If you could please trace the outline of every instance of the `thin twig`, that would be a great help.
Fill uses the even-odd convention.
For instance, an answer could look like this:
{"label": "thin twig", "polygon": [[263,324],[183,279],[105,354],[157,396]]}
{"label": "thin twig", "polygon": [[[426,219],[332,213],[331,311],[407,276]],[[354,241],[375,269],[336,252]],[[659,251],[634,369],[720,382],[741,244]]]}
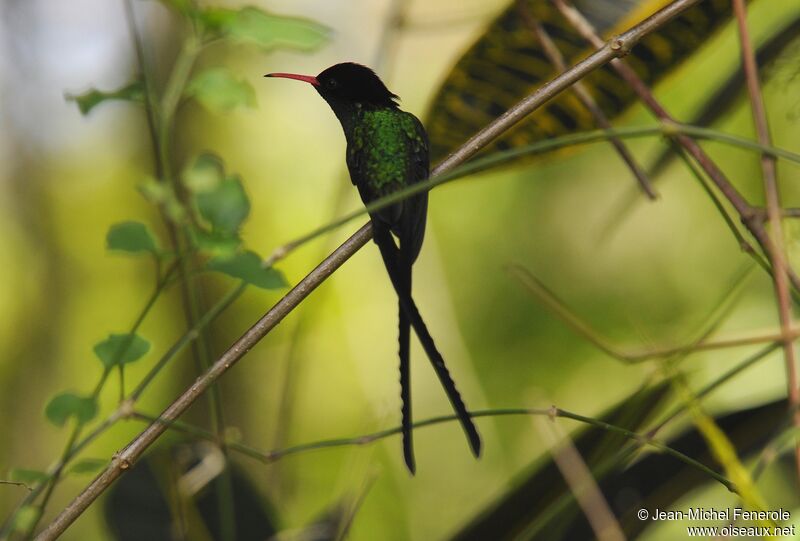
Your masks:
{"label": "thin twig", "polygon": [[706,178],[703,172],[695,162],[691,159],[686,150],[671,141],[672,146],[675,147],[675,152],[680,158],[698,182],[703,190],[709,198],[714,206],[733,235],[735,240],[741,251],[748,255],[764,270],[771,275],[772,269],[768,262],[762,254],[756,250],[739,229],[732,216],[730,216],[722,201]]}
{"label": "thin twig", "polygon": [[33,490],[28,484],[20,482],[8,481],[4,480],[0,480],[0,485],[6,485],[22,487],[28,490],[29,492]]}
{"label": "thin twig", "polygon": [[751,475],[756,482],[766,470],[768,466],[778,458],[786,449],[790,447],[794,449],[796,440],[800,435],[797,428],[793,426],[793,421],[787,418],[787,422],[776,436],[772,438],[762,450],[751,467]]}
{"label": "thin twig", "polygon": [[209,325],[236,300],[240,297],[249,284],[242,282],[226,294],[210,309],[201,317],[167,350],[140,382],[128,398],[128,402],[136,402],[149,385],[165,366],[173,359],[189,344],[196,340],[205,328]]}
{"label": "thin twig", "polygon": [[[695,399],[700,400],[742,372],[770,354],[780,347],[779,341],[768,345],[727,371],[694,394]],[[674,419],[681,413],[686,411],[685,404],[677,405],[663,416],[662,420],[657,423],[647,432],[649,436],[653,437],[668,423]]]}
{"label": "thin twig", "polygon": [[[773,243],[763,226],[758,214],[727,178],[718,166],[692,138],[682,133],[673,134],[674,140],[688,151],[738,213],[743,223],[769,257],[773,250]],[[610,65],[618,74],[634,91],[642,103],[664,122],[675,123],[674,119],[662,105],[655,98],[652,92],[636,72],[621,59],[617,58],[610,61]],[[603,43],[602,39],[588,20],[565,0],[550,0],[588,43],[593,46]],[[800,290],[800,278],[795,273],[787,271],[794,287]]]}
{"label": "thin twig", "polygon": [[[787,271],[789,267],[785,254],[781,220],[782,214],[776,176],[776,159],[764,153],[761,157],[761,163],[765,194],[768,220],[770,226],[772,242],[767,245],[767,250],[773,269],[773,279],[778,306],[780,323],[783,335],[782,340],[784,353],[789,404],[794,411],[793,421],[796,428],[800,428],[800,389],[798,385],[796,356],[794,346],[794,337],[790,336],[792,313]],[[758,69],[748,30],[746,19],[746,8],[744,0],[733,0],[733,6],[738,26],[743,66],[758,140],[761,144],[770,145],[771,141],[764,104],[758,77]],[[800,440],[795,446],[795,460],[798,477],[800,480]]]}
{"label": "thin twig", "polygon": [[[525,23],[532,31],[542,46],[543,51],[557,71],[565,71],[568,66],[560,50],[542,24],[534,18],[530,11],[530,4],[524,0],[517,0],[518,9]],[[647,174],[635,159],[630,151],[619,137],[611,136],[609,141],[626,164],[637,181],[641,189],[650,200],[655,200],[658,196]],[[611,123],[603,111],[592,96],[583,81],[578,81],[572,86],[572,91],[581,103],[592,115],[600,128],[607,129],[613,128]]]}
{"label": "thin twig", "polygon": [[567,435],[556,423],[554,414],[549,422],[542,418],[535,418],[535,424],[555,463],[583,512],[598,541],[623,541],[625,536],[620,525],[592,475],[591,471]]}
{"label": "thin twig", "polygon": [[158,101],[155,97],[152,80],[145,71],[146,63],[143,42],[136,21],[132,0],[124,0],[125,16],[127,28],[134,46],[134,50],[139,68],[144,90],[144,107],[150,138],[156,172],[156,178],[160,180],[163,176],[163,169],[161,165],[157,114]]}
{"label": "thin twig", "polygon": [[[542,86],[476,134],[432,171],[433,177],[455,168],[536,109],[586,75],[627,52],[644,36],[655,31],[685,10],[696,4],[700,0],[676,0],[629,30],[618,36],[582,61]],[[161,417],[169,421],[177,418],[220,377],[318,286],[372,237],[370,224],[365,224],[307,276],[270,310],[162,413]],[[56,539],[101,494],[138,459],[141,455],[166,429],[163,425],[155,424],[148,427],[113,458],[109,466],[88,485],[50,524],[37,538],[41,541]]]}
{"label": "thin twig", "polygon": [[[694,459],[650,436],[641,434],[607,422],[559,408],[500,408],[470,411],[469,415],[474,419],[485,417],[514,416],[554,416],[573,420],[602,430],[619,434],[629,439],[638,446],[647,445],[658,451],[668,454],[716,480],[735,493],[735,487],[727,478]],[[269,464],[289,456],[316,450],[353,446],[368,445],[391,436],[401,434],[402,426],[395,427],[353,437],[339,438],[317,441],[269,451],[263,451],[240,442],[228,440],[228,445],[231,449],[264,463]],[[175,420],[169,420],[137,411],[133,413],[132,417],[152,424],[156,424],[204,439],[214,441],[215,437],[213,433],[200,427]],[[429,426],[458,421],[458,416],[450,414],[416,421],[412,425],[415,430]]]}
{"label": "thin twig", "polygon": [[[121,419],[133,416],[133,409],[143,392],[167,364],[185,349],[184,348],[197,338],[202,330],[213,321],[239,297],[247,287],[247,283],[243,282],[233,289],[215,304],[193,327],[189,329],[168,349],[143,378],[133,392],[101,423],[82,439],[67,446],[68,450],[62,456],[49,470],[48,477],[35,487],[29,495],[19,503],[12,516],[21,508],[32,503],[45,489],[49,491],[66,465],[73,459],[90,443]],[[96,397],[102,389],[110,370],[105,369],[91,396]],[[153,305],[152,298],[146,304],[145,308],[131,331],[133,333]],[[174,264],[161,281],[157,291],[168,282],[168,278],[176,268]],[[0,538],[5,535],[10,524],[4,524],[0,534]],[[77,440],[80,431],[78,427],[70,441]],[[211,440],[219,442],[219,437],[213,437]],[[124,352],[114,352],[121,357]],[[44,501],[39,507],[44,507]]]}
{"label": "thin twig", "polygon": [[[97,400],[114,366],[122,366],[121,360],[129,349],[133,338],[163,292],[168,287],[170,277],[176,268],[176,264],[172,264],[163,276],[156,276],[156,284],[153,291],[127,333],[127,337],[113,353],[112,361],[103,371],[90,396],[92,400]],[[64,467],[73,455],[75,444],[78,440],[85,425],[76,422],[72,427],[58,462],[42,486],[44,491],[44,495],[39,505],[40,512],[35,520],[30,524],[30,530],[25,534],[29,538],[43,514],[61,476]],[[33,498],[38,497],[39,491],[34,491],[29,495]]]}
{"label": "thin twig", "polygon": [[[369,240],[372,231],[368,226],[364,226],[322,262],[272,308],[219,358],[206,373],[201,376],[170,405],[161,415],[161,419],[172,420],[177,418],[191,405],[223,374],[286,316],[320,284],[350,257],[354,253]],[[87,486],[37,538],[43,540],[56,538],[117,478],[124,473],[165,430],[165,425],[155,424],[150,426],[113,457],[109,466]]]}
{"label": "thin twig", "polygon": [[[707,181],[702,171],[697,164],[690,159],[685,149],[678,147],[676,151],[678,155],[693,175],[698,181],[703,189],[712,201],[728,227],[733,234],[741,250],[755,261],[759,266],[763,270],[772,277],[773,273],[773,269],[768,260],[759,252],[755,250],[751,243],[747,240],[734,222],[717,195]],[[791,296],[796,302],[800,303],[800,290],[793,288],[789,292]],[[760,214],[767,214],[762,209],[754,208],[754,212]],[[677,147],[675,142],[671,143]]]}
{"label": "thin twig", "polygon": [[[724,469],[728,478],[736,485],[738,493],[746,507],[756,510],[764,510],[768,508],[763,497],[748,471],[743,465],[735,447],[713,418],[704,411],[698,399],[693,394],[684,375],[676,373],[671,379],[686,405],[688,411],[691,415],[693,423],[705,441],[713,457]],[[756,520],[760,526],[772,526],[771,519],[767,518],[766,520]]]}
{"label": "thin twig", "polygon": [[117,410],[105,420],[91,431],[72,447],[65,460],[59,460],[47,470],[47,478],[35,485],[25,498],[21,500],[0,529],[0,539],[5,540],[11,535],[11,530],[13,526],[13,519],[21,509],[32,504],[41,493],[49,487],[51,479],[55,474],[63,469],[67,463],[71,460],[87,446],[114,424],[120,417]]}
{"label": "thin twig", "polygon": [[651,445],[655,448],[680,460],[712,477],[733,492],[738,492],[736,486],[728,479],[724,476],[712,470],[700,462],[656,440],[651,439],[646,436],[611,424],[604,421],[593,419],[560,409],[556,407],[556,413],[550,412],[551,415],[555,415],[559,417],[563,417],[590,424],[593,426],[621,434],[641,444]]}
{"label": "thin twig", "polygon": [[[709,336],[716,330],[720,318],[712,318],[712,322],[700,337],[687,344],[648,349],[641,351],[625,351],[613,345],[577,315],[558,297],[525,268],[519,265],[509,265],[506,270],[530,293],[575,332],[584,338],[601,351],[618,360],[629,363],[637,363],[652,359],[665,358],[695,352],[730,348],[767,343],[775,343],[782,339],[782,331],[776,330],[735,337],[711,340]],[[715,313],[726,314],[733,306],[736,296],[741,290],[747,274],[743,272]],[[800,323],[791,329],[792,336],[800,337]]]}

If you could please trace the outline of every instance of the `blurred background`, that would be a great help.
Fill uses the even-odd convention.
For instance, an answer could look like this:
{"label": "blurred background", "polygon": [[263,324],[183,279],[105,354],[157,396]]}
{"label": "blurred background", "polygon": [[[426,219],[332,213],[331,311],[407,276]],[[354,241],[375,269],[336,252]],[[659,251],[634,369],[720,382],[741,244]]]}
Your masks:
{"label": "blurred background", "polygon": [[[692,341],[744,268],[753,266],[691,174],[676,159],[659,176],[655,203],[639,196],[629,210],[620,212],[620,203],[637,191],[631,173],[605,143],[449,183],[431,192],[427,239],[415,271],[415,297],[470,409],[556,406],[596,417],[661,372],[657,362],[628,366],[597,350],[531,297],[506,269],[512,263],[526,267],[603,336],[624,350]],[[85,116],[64,95],[121,87],[138,71],[122,2],[3,0],[0,36],[0,381],[0,477],[13,468],[45,469],[60,455],[70,429],[50,425],[42,414],[50,397],[63,390],[90,393],[102,369],[91,348],[110,333],[127,330],[152,291],[152,261],[112,254],[104,248],[108,226],[128,219],[147,223],[166,244],[167,236],[157,209],[136,191],[142,180],[154,175],[146,120],[140,105],[107,101]],[[342,130],[327,106],[309,86],[261,78],[273,70],[313,74],[341,60],[373,65],[406,109],[424,119],[432,97],[457,59],[507,3],[502,1],[442,0],[404,2],[404,26],[392,27],[396,2],[373,0],[342,2],[256,0],[249,2],[272,13],[309,18],[331,29],[330,40],[313,52],[265,51],[243,45],[211,45],[199,57],[199,66],[225,66],[256,89],[254,106],[221,115],[190,102],[180,108],[175,131],[175,162],[180,165],[207,149],[223,157],[227,170],[241,175],[252,208],[241,234],[246,245],[263,255],[362,204],[346,176]],[[376,249],[370,244],[344,265],[222,379],[221,392],[229,432],[250,445],[266,450],[331,438],[359,435],[399,425],[395,298]],[[269,505],[280,529],[298,530],[346,502],[359,502],[348,533],[352,539],[444,539],[505,492],[546,450],[529,417],[480,418],[485,456],[474,461],[457,424],[436,425],[416,431],[417,475],[408,476],[397,435],[371,445],[305,452],[268,465],[233,456]],[[740,62],[735,28],[728,23],[686,62],[657,85],[657,95],[678,119],[684,119]],[[768,74],[765,96],[775,146],[800,152],[800,56],[796,47],[774,62]],[[704,404],[713,414],[756,405],[785,396],[784,360],[778,351],[711,396]],[[176,14],[157,2],[135,1],[134,5],[146,55],[162,85],[185,29]],[[153,344],[149,355],[126,369],[126,381],[136,383],[185,329],[178,288],[170,288],[138,331]],[[777,327],[777,312],[769,276],[754,269],[737,304],[718,333],[729,336]],[[208,330],[214,358],[280,298],[282,292],[251,288]],[[708,142],[704,145],[750,202],[764,202],[758,155]],[[449,405],[417,341],[412,341],[412,385],[416,420],[450,412]],[[156,415],[196,377],[196,367],[188,351],[172,362],[142,397],[139,409]],[[359,220],[308,243],[278,265],[292,285],[360,225]],[[697,389],[757,348],[751,347],[693,354],[682,366]],[[763,40],[800,11],[796,2],[752,1],[750,19],[754,40]],[[84,451],[85,456],[107,459],[145,426],[131,419],[115,425]],[[76,522],[64,539],[110,539],[100,502]],[[753,137],[751,113],[742,99],[713,124],[718,130]],[[784,205],[800,206],[800,167],[783,161],[778,168]],[[43,525],[92,478],[72,474],[56,488]],[[236,284],[228,277],[204,274],[200,283],[209,303]],[[0,514],[5,518],[25,494],[23,487],[0,486]],[[651,161],[663,148],[655,138],[629,142],[636,156]],[[101,418],[117,405],[116,374],[100,395]],[[652,125],[651,116],[636,105],[614,125]],[[209,404],[202,399],[183,419],[208,428]],[[686,501],[735,501],[720,485]],[[798,225],[786,222],[788,246],[796,263]],[[671,535],[652,527],[644,537],[663,540]],[[779,501],[789,489],[772,487]],[[170,433],[159,445],[181,438]]]}

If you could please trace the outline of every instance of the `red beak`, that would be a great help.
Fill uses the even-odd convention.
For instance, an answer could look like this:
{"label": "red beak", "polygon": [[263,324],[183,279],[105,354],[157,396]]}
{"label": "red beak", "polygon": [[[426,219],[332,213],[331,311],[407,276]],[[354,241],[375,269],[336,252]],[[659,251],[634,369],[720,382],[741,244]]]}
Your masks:
{"label": "red beak", "polygon": [[313,76],[303,75],[288,73],[270,73],[263,76],[268,77],[285,78],[298,80],[306,82],[311,84],[315,86],[319,86],[319,81]]}

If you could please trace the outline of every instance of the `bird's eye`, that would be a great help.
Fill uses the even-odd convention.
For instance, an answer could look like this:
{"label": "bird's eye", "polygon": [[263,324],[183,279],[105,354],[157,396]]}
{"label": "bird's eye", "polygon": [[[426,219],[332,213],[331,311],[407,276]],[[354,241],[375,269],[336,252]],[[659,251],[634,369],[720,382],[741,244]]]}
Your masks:
{"label": "bird's eye", "polygon": [[329,79],[327,83],[328,88],[333,89],[337,88],[338,86],[338,81],[335,79]]}

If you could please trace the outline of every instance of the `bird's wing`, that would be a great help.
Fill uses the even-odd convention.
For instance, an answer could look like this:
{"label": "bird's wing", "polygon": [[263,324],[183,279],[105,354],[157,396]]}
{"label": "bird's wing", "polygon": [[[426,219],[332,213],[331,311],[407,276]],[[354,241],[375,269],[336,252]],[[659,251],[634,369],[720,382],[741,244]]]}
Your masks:
{"label": "bird's wing", "polygon": [[[399,230],[395,232],[400,239],[401,250],[406,253],[413,263],[416,259],[421,249],[425,234],[428,199],[427,191],[410,197],[403,202],[403,208]],[[409,158],[407,175],[408,185],[412,185],[427,180],[429,176],[429,144],[427,134],[420,121],[413,115],[409,113],[404,113],[409,127]]]}

